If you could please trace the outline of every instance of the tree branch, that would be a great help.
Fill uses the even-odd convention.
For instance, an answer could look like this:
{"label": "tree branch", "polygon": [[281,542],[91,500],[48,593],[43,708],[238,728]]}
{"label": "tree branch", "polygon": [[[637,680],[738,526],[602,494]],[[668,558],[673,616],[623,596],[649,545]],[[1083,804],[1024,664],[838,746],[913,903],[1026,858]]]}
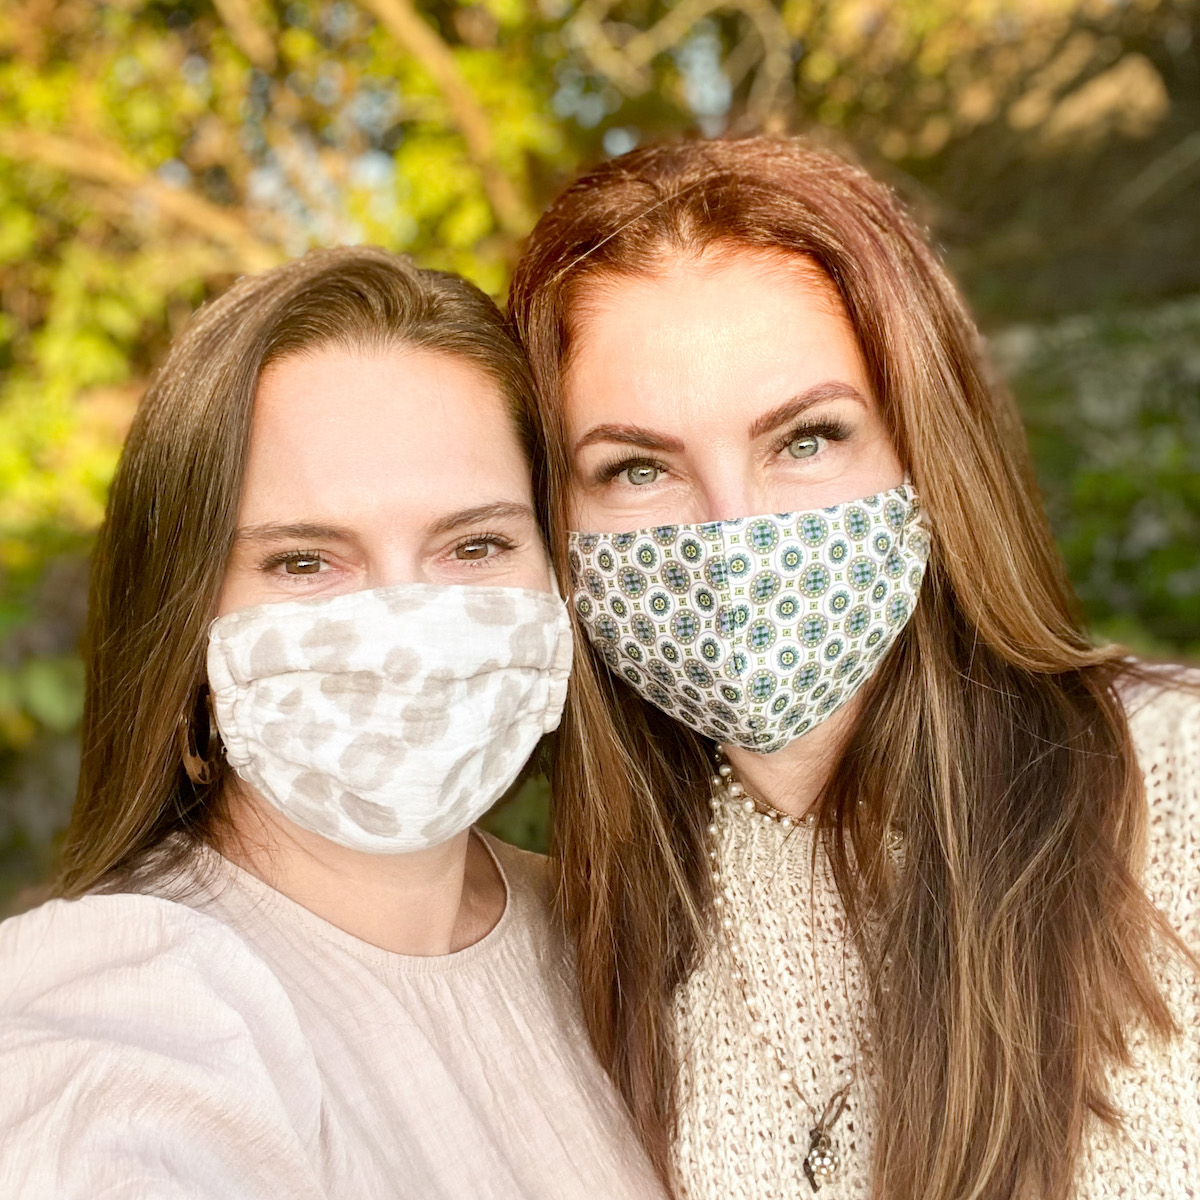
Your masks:
{"label": "tree branch", "polygon": [[744,11],[745,5],[724,0],[680,0],[654,25],[631,38],[624,48],[624,55],[632,66],[639,69],[648,66],[654,58],[666,50],[675,46],[687,35],[695,24],[713,12],[723,8],[730,8]]}
{"label": "tree branch", "polygon": [[1135,175],[1103,210],[1094,225],[1086,232],[1092,237],[1099,237],[1112,232],[1131,219],[1140,208],[1145,206],[1200,165],[1200,132],[1193,132],[1173,145]]}
{"label": "tree branch", "polygon": [[[749,0],[741,6],[747,18],[755,27],[761,40],[763,53],[762,62],[753,82],[748,101],[747,115],[753,126],[771,133],[782,132],[786,122],[786,116],[794,100],[794,87],[787,86],[793,77],[792,40],[786,25],[777,9],[766,0]],[[780,98],[786,94],[786,101],[781,106]]]}
{"label": "tree branch", "polygon": [[361,0],[403,48],[429,72],[449,107],[452,119],[466,143],[469,155],[482,176],[483,186],[499,225],[512,237],[524,237],[532,224],[532,215],[511,179],[497,161],[488,115],[463,78],[450,48],[434,29],[423,20],[409,0]]}
{"label": "tree branch", "polygon": [[0,130],[0,155],[22,162],[38,164],[67,175],[97,183],[129,196],[140,196],[150,201],[165,217],[223,246],[232,255],[239,270],[258,271],[277,264],[283,257],[279,249],[258,237],[234,214],[192,193],[166,184],[112,148],[37,130]]}
{"label": "tree branch", "polygon": [[628,96],[639,96],[648,91],[653,81],[645,66],[637,66],[631,62],[625,52],[605,34],[602,23],[615,0],[586,0],[565,28],[571,39],[597,73],[607,78]]}
{"label": "tree branch", "polygon": [[274,36],[259,18],[249,0],[213,0],[215,8],[236,43],[254,66],[270,75],[276,67],[277,57]]}
{"label": "tree branch", "polygon": [[[573,40],[596,71],[609,79],[628,96],[642,95],[652,87],[653,78],[648,68],[656,57],[679,44],[699,21],[719,10],[739,11],[753,27],[759,44],[759,63],[749,101],[750,118],[756,125],[770,125],[781,92],[791,73],[791,37],[780,13],[769,0],[681,0],[650,28],[635,35],[622,47],[615,44],[604,31],[602,20],[612,8],[611,0],[587,0],[570,24]],[[745,42],[734,52],[739,61],[736,66],[739,79],[754,66]]]}

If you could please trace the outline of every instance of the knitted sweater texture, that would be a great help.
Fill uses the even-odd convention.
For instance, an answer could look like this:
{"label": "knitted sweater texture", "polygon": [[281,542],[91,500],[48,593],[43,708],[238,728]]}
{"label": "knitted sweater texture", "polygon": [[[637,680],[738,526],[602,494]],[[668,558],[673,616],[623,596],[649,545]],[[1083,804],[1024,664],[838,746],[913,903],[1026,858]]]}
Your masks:
{"label": "knitted sweater texture", "polygon": [[[865,1026],[863,977],[829,867],[819,854],[813,868],[812,830],[801,823],[788,830],[770,819],[729,807],[717,820],[717,861],[732,929],[714,942],[677,997],[675,1014],[680,1058],[680,1119],[675,1155],[682,1196],[690,1200],[792,1200],[812,1193],[802,1167],[815,1117],[854,1066],[848,1107],[833,1130],[842,1166],[821,1191],[830,1200],[868,1200],[873,1139],[871,1100],[875,1074]],[[1160,979],[1182,1034],[1165,1047],[1134,1029],[1131,1036],[1132,1065],[1110,1071],[1112,1095],[1124,1115],[1120,1131],[1093,1124],[1077,1171],[1079,1200],[1184,1200],[1200,1198],[1200,977],[1164,951]],[[1193,951],[1200,954],[1200,697],[1173,689],[1144,688],[1127,699],[1131,728],[1145,782],[1149,824],[1143,882],[1148,894]],[[780,1081],[781,1066],[790,1073],[800,1093]],[[750,1028],[756,1018],[765,1026],[765,1038]]]}

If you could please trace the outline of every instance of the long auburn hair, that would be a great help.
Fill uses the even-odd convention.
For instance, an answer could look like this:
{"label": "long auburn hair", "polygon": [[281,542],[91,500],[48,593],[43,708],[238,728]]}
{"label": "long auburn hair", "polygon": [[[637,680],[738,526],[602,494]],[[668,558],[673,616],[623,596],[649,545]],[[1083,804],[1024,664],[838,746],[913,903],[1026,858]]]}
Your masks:
{"label": "long auburn hair", "polygon": [[[1164,1037],[1175,1031],[1153,967],[1154,946],[1177,940],[1137,883],[1145,821],[1142,783],[1116,684],[1131,668],[1116,649],[1090,645],[1040,504],[1018,411],[987,369],[976,329],[936,257],[889,189],[843,159],[794,139],[756,138],[649,146],[603,164],[568,187],[539,220],[513,277],[509,310],[534,368],[552,540],[560,577],[565,578],[569,461],[562,402],[581,300],[595,281],[653,273],[664,260],[716,247],[803,255],[834,283],[852,322],[895,445],[920,495],[934,544],[927,577],[912,620],[863,692],[861,714],[818,806],[817,823],[871,986],[877,1080],[873,1193],[879,1200],[1062,1200],[1070,1196],[1087,1121],[1118,1121],[1105,1081],[1109,1065],[1128,1060],[1127,1032],[1135,1022]],[[651,1157],[669,1185],[676,1100],[671,997],[696,962],[712,897],[705,837],[712,745],[640,698],[608,669],[578,628],[576,665],[553,761],[555,852],[561,864],[560,901],[574,940],[585,1016],[596,1051],[623,1092]],[[893,869],[883,843],[889,826],[905,832],[903,863]]]}
{"label": "long auburn hair", "polygon": [[256,392],[263,369],[282,357],[333,344],[352,349],[414,348],[443,353],[473,364],[494,382],[509,406],[525,450],[530,450],[531,380],[524,357],[496,305],[474,286],[454,275],[423,269],[381,249],[360,247],[318,251],[266,273],[242,279],[198,314],[175,344],[139,406],[113,483],[93,559],[85,644],[86,677],[80,781],[54,892],[67,898],[168,874],[197,842],[217,843],[225,816],[222,799],[230,771],[222,754],[210,754],[208,773],[185,770],[185,756],[211,748],[205,700],[207,634],[234,542]]}

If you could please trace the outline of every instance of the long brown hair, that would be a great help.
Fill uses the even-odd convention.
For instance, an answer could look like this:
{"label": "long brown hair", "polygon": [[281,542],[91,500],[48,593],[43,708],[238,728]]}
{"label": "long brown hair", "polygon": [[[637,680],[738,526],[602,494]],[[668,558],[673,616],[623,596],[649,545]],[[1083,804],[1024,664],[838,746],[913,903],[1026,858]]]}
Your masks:
{"label": "long brown hair", "polygon": [[400,257],[370,247],[320,251],[256,277],[245,278],[200,312],[174,346],[140,404],[114,480],[94,555],[85,646],[86,686],[79,788],[56,883],[57,894],[73,898],[93,889],[123,887],[149,863],[163,874],[197,841],[214,842],[223,816],[221,798],[229,770],[222,756],[210,753],[207,771],[185,770],[185,756],[205,759],[209,741],[204,690],[207,633],[234,540],[256,390],[261,373],[273,360],[322,346],[339,345],[352,349],[421,348],[461,358],[485,372],[508,402],[523,443],[528,451],[531,382],[524,358],[496,307],[480,290],[454,275],[420,269]]}
{"label": "long brown hair", "polygon": [[[878,1085],[873,1194],[881,1200],[988,1200],[1069,1197],[1087,1119],[1117,1120],[1106,1086],[1106,1068],[1127,1058],[1126,1032],[1135,1021],[1166,1037],[1175,1027],[1151,966],[1152,947],[1172,935],[1136,881],[1145,820],[1141,781],[1116,684],[1125,670],[1118,651],[1089,644],[1037,495],[1018,412],[986,369],[977,331],[937,259],[889,190],[841,158],[796,141],[763,138],[647,147],[606,163],[568,187],[539,221],[513,278],[509,309],[534,368],[557,563],[564,578],[569,474],[562,395],[581,296],[593,281],[654,272],[665,259],[717,246],[795,253],[816,264],[840,291],[896,447],[919,492],[933,536],[933,555],[915,616],[864,692],[861,715],[819,804],[818,826],[876,998],[888,988],[888,1004],[873,1004]],[[561,862],[561,902],[575,941],[584,1011],[596,1050],[626,1096],[649,1152],[668,1183],[675,1102],[670,998],[695,961],[711,896],[704,835],[712,746],[638,698],[580,637],[566,718],[556,746],[554,847]],[[905,832],[904,865],[893,870],[883,846],[889,826]]]}

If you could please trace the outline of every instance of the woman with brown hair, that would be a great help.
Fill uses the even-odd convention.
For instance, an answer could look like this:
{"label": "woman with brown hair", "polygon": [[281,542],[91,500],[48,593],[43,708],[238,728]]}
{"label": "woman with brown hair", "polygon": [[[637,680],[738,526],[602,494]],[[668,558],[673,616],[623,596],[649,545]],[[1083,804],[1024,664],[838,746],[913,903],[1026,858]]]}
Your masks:
{"label": "woman with brown hair", "polygon": [[974,326],[935,256],[888,190],[840,158],[794,140],[750,139],[649,147],[608,162],[569,186],[538,223],[513,280],[510,309],[535,371],[556,564],[572,585],[577,658],[554,758],[555,836],[586,1018],[596,1050],[625,1095],[653,1161],[681,1197],[767,1200],[820,1190],[858,1200],[987,1200],[1197,1196],[1200,1182],[1200,700],[1187,682],[1090,644],[1040,506],[1016,408],[988,371]]}
{"label": "woman with brown hair", "polygon": [[473,823],[518,777],[538,740],[559,721],[571,655],[568,617],[553,587],[533,505],[527,442],[531,379],[496,307],[469,283],[368,248],[322,252],[238,284],[196,317],[143,399],[119,467],[96,553],[89,615],[82,775],[55,900],[0,926],[0,1193],[8,1200],[402,1198],[644,1197],[657,1191],[614,1091],[590,1052],[549,913],[544,861],[472,830]]}

